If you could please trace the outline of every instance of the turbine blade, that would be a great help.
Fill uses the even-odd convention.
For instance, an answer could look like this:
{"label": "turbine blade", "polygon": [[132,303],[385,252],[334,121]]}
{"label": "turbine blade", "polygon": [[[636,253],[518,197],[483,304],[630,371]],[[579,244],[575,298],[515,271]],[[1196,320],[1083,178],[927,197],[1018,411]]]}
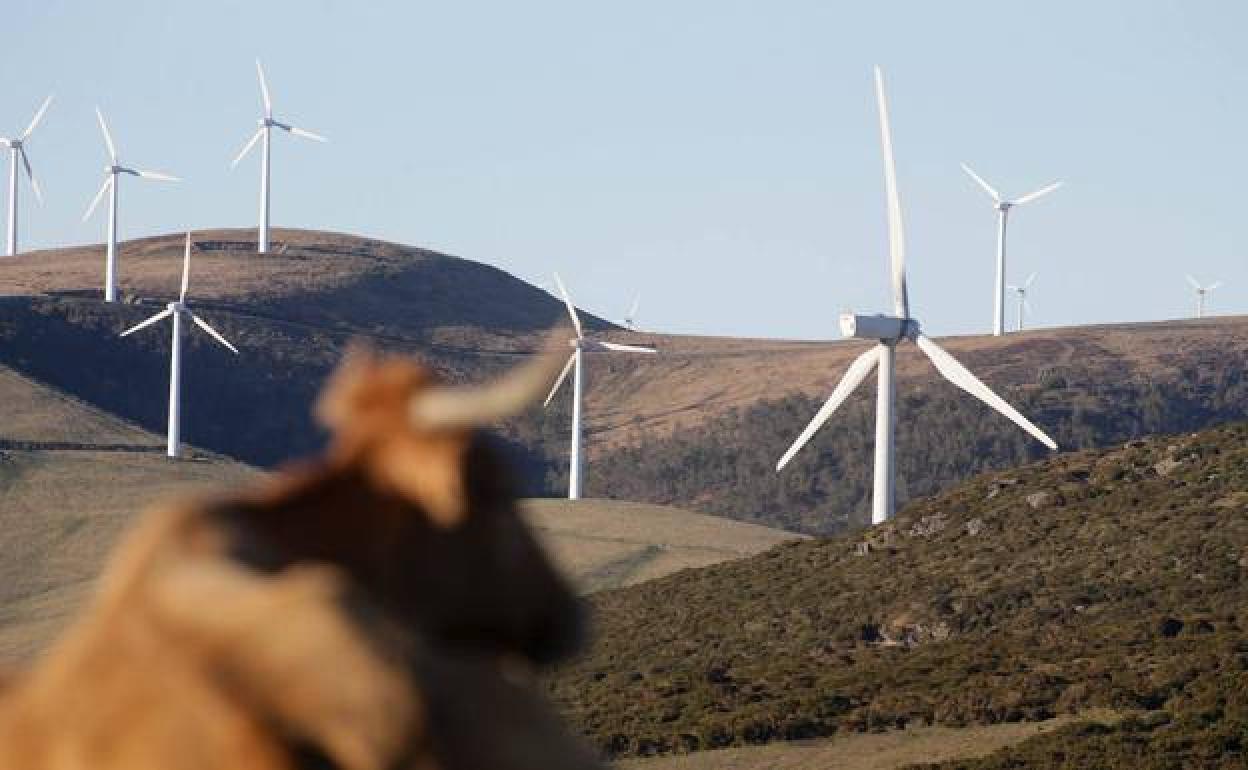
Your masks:
{"label": "turbine blade", "polygon": [[180,301],[185,301],[189,285],[189,271],[191,248],[192,244],[191,239],[191,233],[187,232],[185,241],[184,260],[180,292]]}
{"label": "turbine blade", "polygon": [[1032,309],[1028,300],[1025,297],[1023,300],[1023,307],[1026,315],[1032,315]]}
{"label": "turbine blade", "polygon": [[43,118],[53,99],[53,95],[50,94],[45,100],[37,112],[29,125],[20,138],[23,141],[29,137]]}
{"label": "turbine blade", "polygon": [[558,289],[563,299],[574,326],[578,339],[583,338],[583,331],[579,317],[567,291],[558,273],[554,273],[554,277]]}
{"label": "turbine blade", "polygon": [[328,142],[329,140],[322,136],[298,127],[290,126],[286,129],[294,135],[320,142]]}
{"label": "turbine blade", "polygon": [[260,138],[264,130],[263,128],[259,128],[252,136],[243,148],[233,160],[231,164],[231,168],[234,168],[248,153]]}
{"label": "turbine blade", "polygon": [[1202,290],[1201,284],[1194,278],[1189,274],[1185,276],[1187,280],[1194,288],[1198,290]]}
{"label": "turbine blade", "polygon": [[658,352],[655,348],[647,346],[630,345],[604,341],[594,343],[609,351],[620,352],[642,353],[655,354]]}
{"label": "turbine blade", "polygon": [[180,178],[161,172],[139,170],[134,171],[138,176],[143,178],[164,181],[180,181]]}
{"label": "turbine blade", "polygon": [[901,317],[908,318],[909,314],[904,262],[905,250],[903,225],[898,192],[887,103],[885,95],[882,73],[878,65],[875,69],[875,82],[880,124],[881,142],[884,158],[888,216],[889,240],[892,286],[895,312]]}
{"label": "turbine blade", "polygon": [[24,146],[22,146],[19,152],[27,175],[33,190],[39,202],[42,204],[43,200],[40,187],[34,175]]}
{"label": "turbine blade", "polygon": [[227,340],[217,331],[204,321],[193,313],[189,313],[191,319],[194,323],[213,337],[216,341],[236,354],[239,354],[239,350]]}
{"label": "turbine blade", "polygon": [[640,294],[635,297],[634,303],[633,302],[627,317],[630,323],[634,321],[638,310],[641,297]]}
{"label": "turbine blade", "polygon": [[115,165],[117,161],[117,152],[110,132],[107,126],[103,115],[98,105],[96,108],[97,118],[103,134],[112,162]]}
{"label": "turbine blade", "polygon": [[556,380],[543,404],[543,408],[547,407],[565,380],[575,361],[575,352],[568,359],[560,374]]}
{"label": "turbine blade", "polygon": [[1063,183],[1059,181],[1027,194],[1011,202],[1015,205],[1021,205],[1035,200],[1061,187]]}
{"label": "turbine blade", "polygon": [[1223,285],[1223,281],[1219,281],[1205,287],[1205,291],[1211,291]]}
{"label": "turbine blade", "polygon": [[85,222],[92,214],[114,181],[114,175],[110,173],[107,175],[103,184],[91,202],[82,219]]}
{"label": "turbine blade", "polygon": [[1023,285],[1023,288],[1026,289],[1030,287],[1030,286],[1037,276],[1037,272],[1033,272],[1027,279]]}
{"label": "turbine blade", "polygon": [[266,116],[271,118],[272,114],[272,103],[264,71],[260,61],[257,57],[256,62],[256,66],[262,93],[262,97]]}
{"label": "turbine blade", "polygon": [[123,337],[131,334],[158,322],[171,315],[174,311],[170,307],[158,313],[138,324],[122,332],[119,336]]}
{"label": "turbine blade", "polygon": [[842,379],[837,385],[828,399],[777,463],[776,470],[780,471],[813,436],[848,397],[862,382],[877,364],[881,353],[881,346],[875,345],[852,362]]}
{"label": "turbine blade", "polygon": [[917,344],[929,358],[940,373],[950,382],[984,402],[1002,414],[1051,449],[1056,451],[1057,445],[1052,439],[978,379],[959,362],[925,335],[919,334],[916,340]]}
{"label": "turbine blade", "polygon": [[1000,202],[1001,198],[999,192],[989,184],[965,163],[962,163],[961,166],[966,173],[993,198],[995,202]]}

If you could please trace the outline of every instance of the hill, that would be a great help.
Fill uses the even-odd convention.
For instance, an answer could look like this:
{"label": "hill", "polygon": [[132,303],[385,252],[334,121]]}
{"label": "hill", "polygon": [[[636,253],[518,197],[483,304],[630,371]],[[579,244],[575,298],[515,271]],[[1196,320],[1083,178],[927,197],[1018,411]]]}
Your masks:
{"label": "hill", "polygon": [[[1171,763],[1221,756],[1219,767],[1243,766],[1248,708],[1248,426],[1236,425],[1178,437],[1136,441],[1118,449],[1072,453],[1003,473],[989,474],[907,506],[895,520],[862,533],[780,545],[760,555],[595,595],[596,640],[586,655],[551,675],[549,693],[607,756],[622,757],[767,743],[919,725],[961,726],[1037,720],[1097,707],[1148,715],[1112,728],[1057,733],[1036,741],[1058,741],[1025,756],[1051,759],[1024,766],[1112,767],[1138,756],[1166,756]],[[1007,760],[981,767],[1019,767]]]}
{"label": "hill", "polygon": [[[164,457],[164,439],[9,369],[0,369],[0,659],[26,658],[50,639],[84,598],[107,555],[130,520],[150,504],[172,496],[217,491],[254,477],[256,470],[194,447],[179,461]],[[536,499],[522,504],[527,518],[570,578],[585,592],[627,585],[680,570],[749,555],[794,538],[793,534],[665,507],[609,501]]]}
{"label": "hill", "polygon": [[[455,380],[479,380],[515,362],[564,311],[552,296],[493,267],[431,251],[343,234],[276,230],[277,254],[256,256],[251,230],[197,232],[202,246],[193,263],[192,294],[201,313],[237,343],[244,354],[237,359],[196,333],[187,337],[185,429],[189,442],[265,467],[315,449],[323,438],[307,415],[317,387],[351,338],[426,357]],[[590,355],[587,396],[587,495],[668,505],[818,535],[862,524],[868,507],[871,389],[869,382],[782,475],[774,473],[774,462],[818,407],[862,343],[747,340],[628,333],[587,315],[591,336],[659,345],[660,356]],[[1070,449],[1109,446],[1152,433],[1189,431],[1237,419],[1248,406],[1248,317],[1032,331],[1000,338],[967,336],[941,342]],[[0,275],[0,362],[156,432],[163,426],[169,338],[158,329],[118,340],[117,333],[156,310],[175,293],[181,253],[181,234],[130,241],[121,246],[123,292],[130,304],[106,306],[97,301],[102,249],[89,247],[37,252],[7,261]],[[1015,428],[939,378],[927,362],[909,348],[899,353],[899,501],[934,493],[981,472],[1040,459],[1042,449]],[[569,396],[566,392],[548,408],[504,426],[530,496],[556,496],[565,488]]]}
{"label": "hill", "polygon": [[585,593],[635,584],[689,568],[706,566],[759,553],[779,543],[801,538],[791,533],[662,506],[604,500],[531,499],[524,502],[526,517],[552,555]]}
{"label": "hill", "polygon": [[196,450],[177,461],[165,457],[163,439],[4,368],[0,368],[0,657],[6,662],[31,656],[57,632],[86,595],[109,550],[134,515],[149,504],[172,495],[232,484],[251,476],[255,471],[222,457]]}

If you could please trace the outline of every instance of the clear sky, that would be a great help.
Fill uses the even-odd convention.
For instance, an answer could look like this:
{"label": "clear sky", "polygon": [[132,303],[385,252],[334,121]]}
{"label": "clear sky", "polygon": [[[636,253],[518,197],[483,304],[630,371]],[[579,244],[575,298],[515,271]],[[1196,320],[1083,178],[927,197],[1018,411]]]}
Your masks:
{"label": "clear sky", "polygon": [[978,333],[990,327],[994,218],[988,199],[957,167],[965,160],[1009,196],[1061,178],[1067,186],[1011,218],[1011,281],[1036,271],[1033,322],[1045,326],[1181,317],[1195,304],[1182,274],[1227,282],[1211,300],[1213,313],[1241,312],[1248,304],[1248,147],[1248,3],[1203,1],[881,2],[682,0],[471,2],[7,0],[0,58],[0,134],[19,133],[49,90],[58,98],[28,148],[47,201],[39,208],[22,182],[26,247],[100,242],[105,220],[79,221],[101,180],[106,153],[91,110],[103,106],[125,163],[183,176],[176,185],[124,178],[120,207],[122,238],[200,227],[255,225],[258,190],[258,155],[229,172],[228,163],[252,132],[261,107],[253,59],[264,59],[279,118],[330,137],[330,145],[275,135],[273,223],[343,231],[425,246],[496,265],[537,283],[558,268],[581,306],[616,319],[641,292],[640,324],[660,331],[834,339],[839,311],[887,309],[884,195],[870,72],[879,62],[887,77],[908,242],[912,309],[933,334]]}

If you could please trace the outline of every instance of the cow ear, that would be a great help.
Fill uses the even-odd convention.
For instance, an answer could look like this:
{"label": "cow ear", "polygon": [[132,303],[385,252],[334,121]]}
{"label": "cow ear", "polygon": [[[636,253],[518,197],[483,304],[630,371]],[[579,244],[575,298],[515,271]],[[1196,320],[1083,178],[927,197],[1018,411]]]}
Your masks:
{"label": "cow ear", "polygon": [[329,378],[315,406],[315,416],[322,425],[332,430],[348,425],[351,419],[358,411],[364,383],[368,381],[370,373],[374,372],[378,365],[378,356],[369,345],[361,341],[352,341],[348,347],[342,361]]}

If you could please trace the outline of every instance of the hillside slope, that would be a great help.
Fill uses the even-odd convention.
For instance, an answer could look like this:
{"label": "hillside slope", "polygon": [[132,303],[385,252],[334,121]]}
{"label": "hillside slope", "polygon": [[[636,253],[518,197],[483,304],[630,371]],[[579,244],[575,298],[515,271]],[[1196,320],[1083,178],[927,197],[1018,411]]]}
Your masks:
{"label": "hillside slope", "polygon": [[[236,359],[196,332],[187,336],[185,430],[188,441],[264,467],[313,450],[322,438],[308,415],[317,387],[352,338],[427,358],[455,380],[478,380],[514,363],[564,311],[552,296],[493,267],[417,248],[332,233],[277,230],[277,253],[258,257],[250,229],[197,232],[202,244],[193,261],[192,296],[200,312],[238,344],[243,354]],[[826,534],[862,523],[867,507],[872,389],[869,382],[781,475],[773,465],[862,347],[858,342],[807,343],[633,334],[586,315],[591,336],[658,344],[660,356],[588,355],[586,409],[587,495],[668,505],[804,532]],[[1003,337],[957,337],[941,342],[1069,449],[1106,446],[1151,433],[1193,430],[1239,418],[1248,406],[1248,317],[1035,331]],[[177,290],[181,234],[143,239],[122,244],[123,290],[131,304],[107,306],[97,301],[101,247],[35,252],[7,262],[0,274],[0,361],[156,432],[163,425],[168,353],[167,330],[153,329],[119,340],[117,333],[158,309]],[[1041,446],[943,380],[915,350],[899,353],[898,499],[938,492],[976,473],[1039,459]],[[536,410],[504,427],[531,496],[557,495],[565,488],[570,396],[566,390],[545,410]]]}
{"label": "hillside slope", "polygon": [[[893,521],[860,534],[780,545],[764,554],[594,596],[597,640],[585,656],[553,674],[550,693],[591,740],[610,756],[647,755],[926,724],[954,726],[1040,719],[1093,707],[1168,712],[1178,732],[1147,732],[1145,740],[1220,741],[1248,726],[1248,426],[1238,425],[1175,438],[1149,439],[1110,451],[1082,452],[972,480],[943,495],[914,502]],[[1228,744],[1242,763],[1244,748]]]}
{"label": "hillside slope", "polygon": [[631,585],[686,569],[709,565],[756,554],[780,543],[802,538],[792,533],[661,506],[605,500],[530,499],[523,502],[527,520],[564,571],[572,577],[581,591],[585,593]]}
{"label": "hillside slope", "polygon": [[166,459],[163,439],[4,368],[0,368],[0,661],[28,658],[55,634],[84,599],[109,550],[134,516],[153,502],[170,497],[235,484],[252,476],[255,471],[222,457],[192,450],[181,460]]}

